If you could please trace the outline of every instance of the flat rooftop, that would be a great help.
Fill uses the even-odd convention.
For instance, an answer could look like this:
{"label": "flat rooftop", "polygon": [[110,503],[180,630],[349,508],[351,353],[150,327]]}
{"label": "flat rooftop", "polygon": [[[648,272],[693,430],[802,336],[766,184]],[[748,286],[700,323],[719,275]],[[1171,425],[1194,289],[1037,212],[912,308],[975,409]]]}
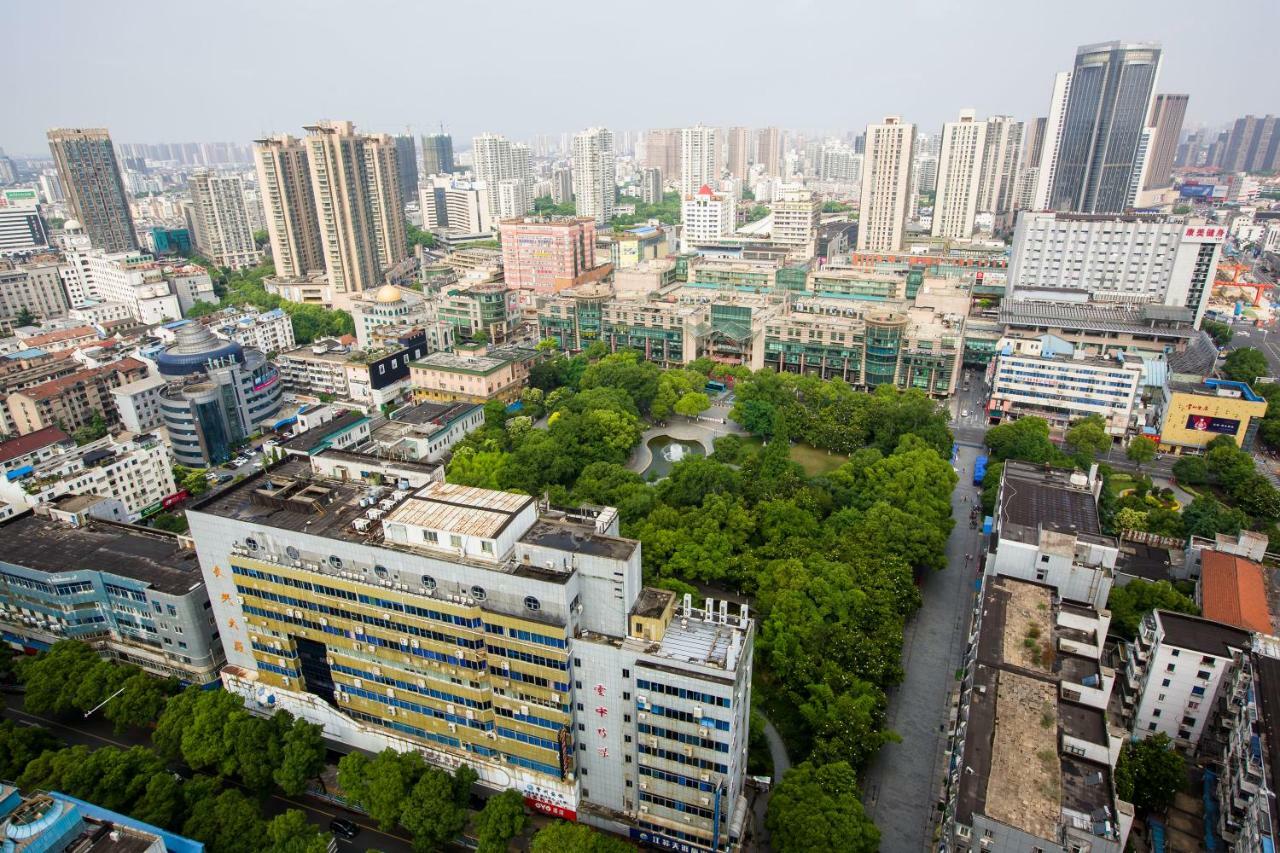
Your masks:
{"label": "flat rooftop", "polygon": [[395,418],[388,423],[406,423],[418,425],[441,425],[446,424],[474,408],[479,408],[478,404],[463,402],[440,403],[432,402],[424,402],[395,413]]}
{"label": "flat rooftop", "polygon": [[101,571],[144,582],[163,593],[181,595],[203,584],[203,579],[194,550],[183,549],[176,536],[144,528],[96,520],[77,528],[28,512],[0,522],[0,537],[5,541],[4,560],[8,563],[47,573],[62,573],[78,571]]}
{"label": "flat rooftop", "polygon": [[598,533],[592,528],[574,521],[543,516],[519,539],[523,543],[551,548],[571,553],[580,553],[617,560],[627,560],[638,545],[637,541]]}
{"label": "flat rooftop", "polygon": [[282,445],[283,449],[306,452],[311,450],[320,444],[327,438],[352,428],[363,422],[370,420],[368,416],[358,411],[349,410],[335,418],[297,434],[292,437]]}
{"label": "flat rooftop", "polygon": [[1003,467],[1000,512],[1000,538],[1031,544],[1039,544],[1041,530],[1080,536],[1103,538],[1097,507],[1097,500],[1087,485],[1077,485],[1070,482],[1076,471],[1044,467],[1008,460]]}
{"label": "flat rooftop", "polygon": [[1204,618],[1160,610],[1156,610],[1156,616],[1163,631],[1164,641],[1170,645],[1224,658],[1232,656],[1233,651],[1250,649],[1250,635],[1247,631]]}
{"label": "flat rooftop", "polygon": [[1101,808],[1114,809],[1109,769],[1060,750],[1060,734],[1103,746],[1108,743],[1105,716],[1101,710],[1061,699],[1060,688],[1102,674],[1097,660],[1063,652],[1058,646],[1068,633],[1056,623],[1062,609],[1049,586],[1010,578],[988,577],[983,595],[982,615],[964,745],[963,764],[956,804],[956,819],[971,826],[976,812],[1041,838],[1056,839],[1059,827],[1068,821],[1063,809],[1091,814]]}
{"label": "flat rooftop", "polygon": [[406,499],[386,516],[385,523],[402,523],[428,529],[484,538],[496,538],[524,511],[534,503],[534,499],[528,496],[444,483],[433,483]]}

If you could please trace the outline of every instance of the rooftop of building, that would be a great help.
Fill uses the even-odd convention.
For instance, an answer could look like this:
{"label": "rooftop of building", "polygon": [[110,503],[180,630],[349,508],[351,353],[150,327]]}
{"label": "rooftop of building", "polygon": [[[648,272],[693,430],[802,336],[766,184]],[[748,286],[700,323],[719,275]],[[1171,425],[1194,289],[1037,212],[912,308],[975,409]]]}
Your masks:
{"label": "rooftop of building", "polygon": [[1232,657],[1234,651],[1248,649],[1250,645],[1250,636],[1248,631],[1205,618],[1156,609],[1155,616],[1162,630],[1165,644],[1223,658]]}
{"label": "rooftop of building", "polygon": [[1178,338],[1191,338],[1198,333],[1190,323],[1194,319],[1191,310],[1154,305],[1139,306],[1045,302],[1034,300],[1009,300],[1002,302],[999,317],[1001,323],[1012,326],[1050,326],[1089,331],[1148,335],[1157,333],[1163,337]]}
{"label": "rooftop of building", "polygon": [[1170,391],[1201,395],[1237,398],[1256,403],[1266,403],[1265,399],[1256,393],[1247,383],[1209,377],[1199,381],[1179,378],[1169,380],[1168,387]]}
{"label": "rooftop of building", "polygon": [[126,372],[146,369],[144,363],[133,358],[127,357],[97,368],[86,368],[16,392],[32,400],[49,400],[62,395],[68,389],[79,383],[92,380],[114,372]]}
{"label": "rooftop of building", "polygon": [[1271,614],[1268,609],[1266,584],[1263,567],[1238,555],[1216,550],[1204,550],[1201,556],[1200,596],[1202,613],[1205,618],[1247,630],[1267,634],[1273,634]]}
{"label": "rooftop of building", "polygon": [[[383,522],[400,523],[479,537],[497,537],[518,515],[536,502],[533,497],[435,482],[414,490],[380,490],[381,501],[390,501],[378,523],[356,527],[357,519],[368,519],[370,507],[359,503],[370,496],[370,486],[361,482],[326,478],[314,472],[306,458],[292,457],[192,504],[188,510],[267,527],[427,555],[502,572],[564,582],[571,572],[517,560],[514,555],[494,555],[498,562],[461,558],[455,548],[408,545],[384,540]],[[591,519],[541,507],[532,526],[518,540],[524,544],[624,559],[634,552],[638,542],[597,533]],[[386,460],[389,465],[423,464]],[[324,454],[346,458],[327,449]]]}
{"label": "rooftop of building", "polygon": [[159,591],[169,594],[181,595],[204,584],[194,550],[184,548],[176,536],[151,529],[105,521],[92,520],[79,527],[73,527],[29,511],[0,522],[0,537],[6,541],[3,560],[10,564],[52,574],[79,571],[101,571],[145,582]]}
{"label": "rooftop of building", "polygon": [[1110,542],[1103,536],[1098,513],[1097,500],[1087,476],[1070,469],[1059,469],[1010,460],[1005,462],[1002,474],[1001,502],[999,507],[1001,539],[1031,544],[1039,544],[1042,531],[1070,534]]}
{"label": "rooftop of building", "polygon": [[1173,580],[1171,570],[1174,563],[1182,563],[1182,553],[1180,549],[1176,555],[1168,548],[1150,544],[1122,539],[1119,544],[1116,566],[1116,572],[1129,575],[1150,581]]}
{"label": "rooftop of building", "polygon": [[0,442],[0,463],[8,462],[54,444],[73,442],[70,436],[57,426],[50,426],[17,437],[4,442]]}
{"label": "rooftop of building", "polygon": [[[1255,676],[1255,687],[1260,707],[1260,722],[1263,732],[1268,762],[1269,785],[1273,788],[1280,776],[1280,659],[1267,653],[1255,652],[1252,659]],[[1272,796],[1270,805],[1273,827],[1278,819],[1276,800]]]}
{"label": "rooftop of building", "polygon": [[[1104,711],[1061,699],[1060,685],[1100,676],[1099,661],[1062,651],[1060,640],[1076,638],[1057,624],[1060,608],[1050,586],[1002,577],[988,577],[983,594],[983,615],[969,701],[968,721],[956,808],[956,820],[968,826],[979,813],[1040,838],[1055,839],[1071,811],[1090,815],[1114,809],[1110,768],[1078,757],[1060,748],[1060,734],[1102,746],[1109,743]],[[1075,608],[1072,615],[1092,613]]]}
{"label": "rooftop of building", "polygon": [[333,419],[294,435],[281,446],[285,450],[309,453],[322,445],[330,437],[355,427],[364,422],[368,422],[370,418],[362,412],[348,409]]}
{"label": "rooftop of building", "polygon": [[420,368],[486,375],[514,362],[530,361],[538,357],[538,352],[533,349],[513,346],[492,348],[484,355],[441,351],[433,352],[414,362],[413,365]]}

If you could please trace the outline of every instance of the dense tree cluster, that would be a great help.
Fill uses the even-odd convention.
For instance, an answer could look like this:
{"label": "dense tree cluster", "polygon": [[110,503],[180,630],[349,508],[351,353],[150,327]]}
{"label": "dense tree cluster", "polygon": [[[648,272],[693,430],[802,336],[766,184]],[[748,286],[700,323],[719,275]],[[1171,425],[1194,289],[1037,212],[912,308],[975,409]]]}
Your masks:
{"label": "dense tree cluster", "polygon": [[117,733],[132,727],[146,727],[156,720],[168,697],[177,691],[177,682],[155,678],[133,666],[114,663],[101,658],[88,644],[72,640],[65,640],[56,643],[41,656],[19,659],[19,677],[26,687],[25,707],[30,713],[61,718],[82,715],[100,706],[102,715],[114,724]]}
{"label": "dense tree cluster", "polygon": [[1247,383],[1251,385],[1260,377],[1269,375],[1270,371],[1266,356],[1259,350],[1248,346],[1231,351],[1227,356],[1220,369],[1221,374],[1231,380]]}
{"label": "dense tree cluster", "polygon": [[1206,447],[1204,457],[1185,457],[1174,463],[1173,472],[1179,482],[1192,487],[1209,486],[1223,501],[1206,494],[1196,499],[1183,514],[1188,534],[1211,537],[1218,532],[1233,533],[1252,524],[1260,528],[1272,525],[1280,518],[1280,492],[1258,471],[1252,454],[1238,447],[1231,436],[1223,435],[1215,438]]}
{"label": "dense tree cluster", "polygon": [[1139,809],[1145,812],[1162,812],[1172,804],[1178,792],[1184,789],[1187,783],[1185,758],[1174,748],[1167,734],[1159,733],[1148,738],[1127,742],[1118,760],[1115,774],[1117,793],[1120,798],[1133,803]]}
{"label": "dense tree cluster", "polygon": [[[468,818],[467,805],[471,787],[477,778],[475,771],[463,764],[452,774],[428,765],[419,753],[403,753],[388,749],[371,758],[363,753],[353,753],[343,757],[338,764],[338,784],[351,802],[365,811],[384,830],[391,830],[398,824],[411,832],[416,850],[431,851],[458,835],[465,828]],[[513,826],[514,820],[498,821],[492,814],[486,824],[491,843],[500,844],[497,833]],[[505,809],[505,802],[493,808]]]}

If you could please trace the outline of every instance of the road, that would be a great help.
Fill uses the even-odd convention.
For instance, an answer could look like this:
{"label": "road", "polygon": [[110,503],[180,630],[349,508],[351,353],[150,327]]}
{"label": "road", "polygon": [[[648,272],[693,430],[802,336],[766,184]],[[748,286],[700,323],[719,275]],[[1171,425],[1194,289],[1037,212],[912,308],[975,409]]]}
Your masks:
{"label": "road", "polygon": [[[413,846],[409,838],[383,832],[368,822],[367,817],[307,798],[294,799],[279,795],[271,795],[263,804],[263,814],[269,818],[290,809],[302,810],[311,823],[327,834],[329,821],[339,815],[355,822],[362,828],[360,833],[354,840],[338,839],[338,850],[354,853],[373,849],[389,853],[413,853]],[[116,736],[111,725],[101,718],[65,723],[30,714],[22,710],[22,699],[20,695],[4,694],[2,712],[4,716],[24,725],[40,725],[72,745],[82,744],[95,748],[109,745],[125,749],[135,746],[150,746],[149,736],[144,732],[135,730]]]}
{"label": "road", "polygon": [[1232,325],[1234,336],[1226,346],[1228,350],[1247,348],[1254,348],[1260,350],[1266,358],[1270,369],[1270,377],[1280,377],[1280,336],[1274,329],[1266,327],[1258,328],[1244,322],[1238,322]]}
{"label": "road", "polygon": [[950,695],[963,655],[969,608],[974,594],[976,569],[964,556],[979,553],[980,531],[969,528],[969,511],[979,492],[971,485],[973,466],[983,430],[973,426],[955,430],[961,445],[957,460],[959,483],[952,496],[955,525],[947,545],[947,569],[925,576],[922,585],[923,604],[906,626],[903,651],[904,680],[889,696],[888,726],[902,737],[902,741],[881,748],[864,781],[864,806],[881,831],[881,850],[885,853],[920,853],[930,846],[941,781],[940,765],[946,744]]}

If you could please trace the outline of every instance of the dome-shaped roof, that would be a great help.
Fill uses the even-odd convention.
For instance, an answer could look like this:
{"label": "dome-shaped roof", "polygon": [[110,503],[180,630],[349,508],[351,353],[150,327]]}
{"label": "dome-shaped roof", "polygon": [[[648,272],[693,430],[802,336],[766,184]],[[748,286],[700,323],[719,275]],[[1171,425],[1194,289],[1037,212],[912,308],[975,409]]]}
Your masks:
{"label": "dome-shaped roof", "polygon": [[64,221],[63,226],[63,231],[82,230],[83,227],[79,219],[71,218]]}
{"label": "dome-shaped roof", "polygon": [[397,286],[390,284],[386,284],[377,290],[374,297],[376,302],[382,304],[388,304],[398,302],[403,298],[400,290]]}

